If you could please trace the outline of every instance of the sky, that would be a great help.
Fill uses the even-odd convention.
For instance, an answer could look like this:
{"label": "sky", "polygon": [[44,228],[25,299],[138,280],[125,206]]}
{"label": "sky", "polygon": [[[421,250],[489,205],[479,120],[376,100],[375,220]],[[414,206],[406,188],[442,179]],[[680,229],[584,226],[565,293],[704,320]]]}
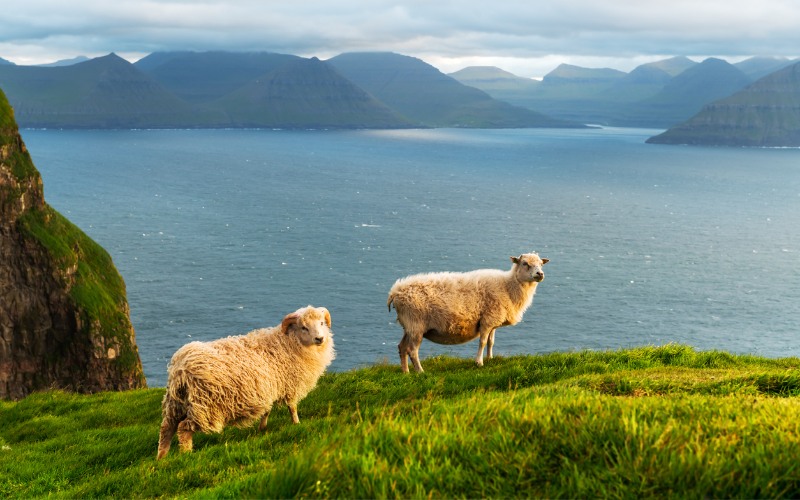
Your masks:
{"label": "sky", "polygon": [[594,68],[608,67],[628,71],[642,64],[681,54],[698,61],[715,56],[734,62],[753,56],[796,57],[800,56],[800,0],[405,0],[47,0],[10,0],[11,6],[4,6],[0,28],[0,57],[18,64],[42,64],[78,56],[98,57],[113,52],[133,62],[154,51],[191,50],[269,51],[325,59],[349,51],[389,51],[416,57],[447,73],[469,66],[495,66],[523,77],[540,78],[562,63]]}

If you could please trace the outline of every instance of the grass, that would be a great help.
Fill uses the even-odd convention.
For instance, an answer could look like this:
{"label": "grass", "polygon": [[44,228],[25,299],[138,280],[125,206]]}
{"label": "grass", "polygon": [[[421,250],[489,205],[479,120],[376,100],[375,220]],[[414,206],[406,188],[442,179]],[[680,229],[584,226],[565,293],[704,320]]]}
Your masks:
{"label": "grass", "polygon": [[377,498],[396,497],[672,497],[783,498],[800,496],[800,467],[796,459],[800,443],[800,358],[769,359],[718,352],[699,352],[682,344],[604,352],[581,352],[495,358],[479,369],[470,360],[441,357],[424,360],[426,373],[403,375],[397,365],[379,365],[342,373],[327,374],[299,407],[301,424],[293,426],[285,409],[274,410],[266,435],[257,432],[256,425],[196,436],[192,454],[178,454],[176,444],[164,460],[155,462],[162,388],[84,396],[51,391],[38,393],[18,402],[0,402],[0,497],[143,497],[258,498],[311,497]]}

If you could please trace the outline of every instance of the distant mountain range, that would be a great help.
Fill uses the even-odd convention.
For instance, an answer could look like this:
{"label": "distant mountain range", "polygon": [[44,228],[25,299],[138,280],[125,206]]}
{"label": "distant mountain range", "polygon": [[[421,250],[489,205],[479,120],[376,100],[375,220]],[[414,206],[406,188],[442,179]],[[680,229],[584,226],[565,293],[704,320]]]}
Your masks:
{"label": "distant mountain range", "polygon": [[[229,127],[303,128],[518,127],[585,127],[579,124],[552,118],[493,98],[484,92],[464,85],[418,59],[390,53],[347,54],[330,61],[273,53],[195,52],[165,52],[152,54],[133,64],[113,54],[73,64],[50,66],[19,66],[11,64],[0,66],[0,84],[14,108],[17,121],[23,127],[60,128],[203,128]],[[376,88],[369,83],[390,74],[392,84]]]}
{"label": "distant mountain range", "polygon": [[172,127],[184,125],[192,118],[192,108],[157,82],[120,57],[113,54],[73,65],[54,67],[26,66],[0,66],[0,85],[13,107],[18,124],[23,127],[60,128],[123,128]]}
{"label": "distant mountain range", "polygon": [[799,125],[797,101],[800,85],[795,77],[798,62],[783,58],[757,57],[733,64],[712,57],[699,63],[680,56],[642,65],[627,73],[609,68],[594,69],[562,64],[539,81],[523,78],[494,67],[472,67],[447,75],[419,59],[389,52],[346,53],[324,61],[283,54],[260,52],[157,52],[133,64],[113,54],[89,60],[78,58],[40,66],[22,66],[0,59],[0,85],[14,107],[17,121],[23,127],[64,128],[373,128],[462,127],[476,128],[583,127],[587,124],[670,129],[650,142],[698,144],[794,145]]}
{"label": "distant mountain range", "polygon": [[704,106],[698,114],[661,134],[648,139],[647,143],[672,144],[691,144],[737,146],[800,147],[800,61],[763,77],[754,83],[728,97],[713,102]]}
{"label": "distant mountain range", "polygon": [[737,92],[758,78],[792,64],[789,59],[759,57],[746,60],[734,65],[719,59],[709,58],[699,64],[685,57],[674,57],[660,61],[642,65],[627,73],[607,68],[593,69],[562,64],[544,77],[541,82],[520,78],[497,68],[484,67],[464,69],[449,75],[465,84],[482,89],[493,97],[565,120],[613,126],[667,128],[687,120],[701,109],[703,105]]}
{"label": "distant mountain range", "polygon": [[529,127],[533,124],[542,127],[577,127],[577,124],[552,118],[525,108],[494,99],[486,92],[462,84],[418,59],[393,53],[350,53],[337,56],[328,61],[337,71],[411,121],[434,127],[479,127],[483,128],[510,127]]}

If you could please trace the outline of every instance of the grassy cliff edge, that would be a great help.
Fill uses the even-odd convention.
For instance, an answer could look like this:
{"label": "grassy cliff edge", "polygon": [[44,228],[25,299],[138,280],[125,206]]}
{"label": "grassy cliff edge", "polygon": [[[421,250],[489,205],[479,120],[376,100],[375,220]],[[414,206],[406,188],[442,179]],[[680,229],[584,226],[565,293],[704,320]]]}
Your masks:
{"label": "grassy cliff edge", "polygon": [[427,373],[403,375],[395,365],[379,365],[324,376],[315,390],[299,405],[301,424],[293,426],[285,409],[275,409],[265,436],[254,425],[196,437],[194,453],[178,454],[175,445],[166,459],[155,462],[162,388],[81,396],[59,392],[36,393],[19,402],[0,402],[0,495],[7,497],[60,496],[67,497],[295,497],[383,498],[388,497],[792,497],[800,495],[800,471],[795,460],[800,438],[800,358],[770,359],[716,351],[700,352],[681,344],[600,352],[591,351],[497,358],[476,369],[471,360],[442,357],[426,360]]}

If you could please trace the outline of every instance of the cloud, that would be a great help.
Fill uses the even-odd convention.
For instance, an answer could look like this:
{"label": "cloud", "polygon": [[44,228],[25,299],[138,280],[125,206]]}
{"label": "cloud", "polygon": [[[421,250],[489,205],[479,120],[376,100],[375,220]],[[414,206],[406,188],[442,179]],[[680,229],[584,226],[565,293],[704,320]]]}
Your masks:
{"label": "cloud", "polygon": [[505,61],[518,67],[562,61],[643,61],[673,55],[735,57],[753,55],[797,56],[800,45],[800,5],[793,0],[709,0],[606,0],[515,1],[442,0],[435,2],[419,0],[398,1],[382,0],[305,0],[301,2],[244,0],[75,0],[26,0],[4,11],[3,27],[0,31],[0,56],[18,62],[39,62],[82,55],[100,55],[111,52],[143,55],[158,50],[264,50],[325,58],[348,51],[389,50],[452,66],[468,61]]}

